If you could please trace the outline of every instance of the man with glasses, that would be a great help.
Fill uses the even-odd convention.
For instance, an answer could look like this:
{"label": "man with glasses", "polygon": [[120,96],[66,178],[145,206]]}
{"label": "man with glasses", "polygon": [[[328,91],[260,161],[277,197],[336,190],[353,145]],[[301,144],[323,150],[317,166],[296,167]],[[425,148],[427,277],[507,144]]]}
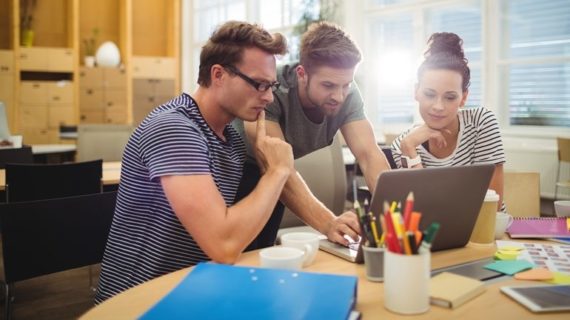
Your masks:
{"label": "man with glasses", "polygon": [[[281,66],[278,70],[278,80],[281,84],[280,88],[274,92],[274,102],[269,105],[266,112],[267,134],[285,140],[292,145],[295,159],[332,144],[335,135],[339,129],[362,170],[369,189],[373,192],[377,178],[381,172],[390,168],[385,156],[377,145],[371,125],[364,114],[362,98],[354,81],[355,68],[361,59],[360,50],[344,31],[335,25],[323,22],[312,25],[302,38],[300,52],[300,62]],[[360,231],[356,215],[351,212],[345,212],[337,217],[313,195],[299,174],[291,174],[288,180],[270,220],[248,249],[255,249],[273,245],[282,218],[285,205],[302,220],[325,235],[332,241],[345,245],[349,243],[345,236],[356,240]],[[248,154],[238,194],[238,199],[248,194],[255,185],[260,176],[260,171],[255,162],[255,156],[248,144]],[[255,142],[255,124],[241,121],[234,121],[234,125],[252,146]]]}
{"label": "man with glasses", "polygon": [[[234,263],[267,222],[289,175],[294,170],[291,146],[285,142],[265,135],[265,123],[264,108],[274,100],[271,88],[277,88],[275,55],[286,52],[286,40],[279,34],[271,35],[259,26],[241,22],[228,22],[218,28],[204,46],[200,55],[199,86],[192,96],[185,93],[158,107],[149,114],[135,130],[126,147],[122,164],[122,173],[115,213],[103,260],[100,280],[96,298],[97,303],[136,285],[164,274],[208,260],[224,263]],[[257,120],[255,154],[264,173],[255,189],[238,203],[234,201],[245,157],[245,146],[240,136],[229,123],[235,118],[251,121]]]}

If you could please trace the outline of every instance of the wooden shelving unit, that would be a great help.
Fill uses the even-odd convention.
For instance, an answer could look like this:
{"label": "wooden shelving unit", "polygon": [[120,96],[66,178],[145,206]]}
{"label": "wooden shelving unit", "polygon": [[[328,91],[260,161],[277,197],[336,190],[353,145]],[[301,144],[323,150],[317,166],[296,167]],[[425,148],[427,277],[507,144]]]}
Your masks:
{"label": "wooden shelving unit", "polygon": [[[180,0],[37,0],[33,13],[34,42],[32,47],[20,46],[20,7],[23,0],[0,0],[0,6],[10,9],[0,11],[0,99],[6,101],[10,126],[13,132],[24,135],[24,142],[28,144],[49,143],[63,143],[59,138],[59,126],[86,123],[104,123],[137,124],[146,113],[153,107],[177,95],[180,89]],[[82,40],[91,37],[94,28],[99,30],[97,38],[97,46],[106,41],[112,41],[119,47],[122,65],[118,68],[88,68],[84,66],[85,49]]]}

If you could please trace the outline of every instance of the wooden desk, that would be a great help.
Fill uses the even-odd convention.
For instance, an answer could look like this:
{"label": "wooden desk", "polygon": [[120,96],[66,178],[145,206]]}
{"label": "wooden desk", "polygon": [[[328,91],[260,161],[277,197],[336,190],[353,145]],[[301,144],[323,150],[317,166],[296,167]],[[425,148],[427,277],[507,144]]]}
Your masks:
{"label": "wooden desk", "polygon": [[[117,185],[120,180],[121,166],[121,162],[104,162],[103,164],[102,181],[104,186]],[[0,173],[0,191],[5,191],[5,170],[1,168]]]}
{"label": "wooden desk", "polygon": [[[568,313],[534,314],[498,291],[501,286],[512,284],[524,284],[529,282],[509,280],[488,284],[486,292],[455,310],[432,306],[428,312],[417,316],[401,316],[390,312],[385,309],[383,303],[383,284],[366,280],[364,266],[351,263],[319,250],[314,264],[302,271],[354,275],[358,276],[358,292],[356,309],[361,312],[364,319],[407,319],[411,318],[428,319],[525,319],[533,318],[550,319],[568,319]],[[179,283],[191,268],[187,268],[155,279],[130,289],[89,310],[81,319],[133,319],[140,316]],[[487,248],[466,247],[464,248],[434,253],[432,257],[432,268],[438,268],[492,256],[495,251],[495,247]],[[248,266],[259,266],[258,250],[243,254],[237,265]]]}
{"label": "wooden desk", "polygon": [[37,145],[32,145],[32,151],[35,163],[44,163],[48,164],[52,163],[56,164],[57,163],[72,162],[75,160],[76,150],[76,145],[72,144],[41,144]]}

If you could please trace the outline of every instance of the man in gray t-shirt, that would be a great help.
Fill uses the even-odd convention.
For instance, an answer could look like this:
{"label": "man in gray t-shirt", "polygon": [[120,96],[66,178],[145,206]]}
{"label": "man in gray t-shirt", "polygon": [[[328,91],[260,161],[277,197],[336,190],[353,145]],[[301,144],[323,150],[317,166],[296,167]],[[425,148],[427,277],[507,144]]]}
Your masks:
{"label": "man in gray t-shirt", "polygon": [[[377,145],[371,124],[365,117],[362,98],[353,80],[356,67],[361,59],[361,54],[355,43],[339,27],[329,23],[318,23],[311,26],[303,36],[301,43],[300,63],[281,66],[277,73],[277,79],[281,86],[274,93],[274,102],[268,105],[266,113],[267,134],[284,139],[292,145],[294,157],[298,158],[331,144],[334,136],[340,129],[348,146],[356,158],[364,174],[366,182],[370,190],[374,189],[377,177],[381,172],[390,168],[385,156]],[[337,217],[312,194],[300,175],[290,175],[281,195],[280,200],[300,218],[335,242],[347,245],[348,241],[343,235],[356,239],[360,231],[356,215],[352,212],[346,212]],[[233,124],[242,134],[248,145],[248,155],[240,187],[238,191],[237,200],[255,186],[259,173],[251,148],[255,138],[255,123],[241,122],[237,121]],[[266,226],[248,249],[255,249],[273,245],[284,209],[282,204],[278,204]]]}

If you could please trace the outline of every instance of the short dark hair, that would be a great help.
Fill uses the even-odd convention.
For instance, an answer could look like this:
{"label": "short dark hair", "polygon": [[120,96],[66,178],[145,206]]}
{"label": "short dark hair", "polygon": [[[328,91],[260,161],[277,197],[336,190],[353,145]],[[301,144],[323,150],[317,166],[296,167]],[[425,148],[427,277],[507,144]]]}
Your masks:
{"label": "short dark hair", "polygon": [[462,77],[462,88],[463,92],[467,91],[470,85],[470,69],[462,47],[463,41],[457,34],[446,32],[432,34],[428,40],[428,47],[424,53],[424,60],[418,69],[418,82],[420,79],[424,72],[429,69],[444,69],[458,72]]}
{"label": "short dark hair", "polygon": [[260,26],[256,24],[251,24],[246,22],[234,21],[229,21],[218,27],[203,47],[200,56],[200,62],[198,80],[198,84],[202,86],[209,87],[211,83],[211,69],[214,64],[227,65],[234,65],[241,62],[244,49],[249,48],[258,48],[270,54],[279,55],[285,54],[287,50],[287,46],[286,39],[279,33],[271,34]]}
{"label": "short dark hair", "polygon": [[309,72],[320,66],[327,66],[337,68],[354,68],[361,60],[362,56],[360,50],[348,34],[335,24],[323,21],[315,23],[309,26],[308,31],[302,36],[300,54],[300,64]]}

